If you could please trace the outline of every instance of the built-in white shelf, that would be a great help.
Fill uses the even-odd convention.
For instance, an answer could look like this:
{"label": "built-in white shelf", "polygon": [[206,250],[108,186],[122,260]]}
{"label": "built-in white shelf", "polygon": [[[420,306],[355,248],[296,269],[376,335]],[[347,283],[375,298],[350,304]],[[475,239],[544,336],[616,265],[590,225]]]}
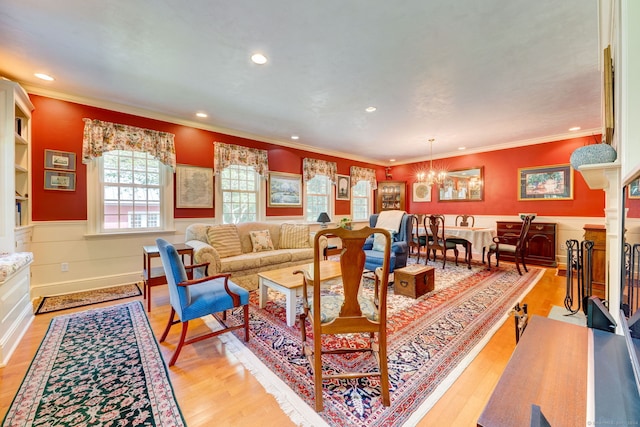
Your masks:
{"label": "built-in white shelf", "polygon": [[621,165],[619,161],[608,163],[591,164],[579,166],[578,170],[582,175],[590,189],[594,190],[597,189],[604,189],[609,188],[609,182],[610,180],[607,175],[608,172],[613,172],[618,169],[621,169]]}

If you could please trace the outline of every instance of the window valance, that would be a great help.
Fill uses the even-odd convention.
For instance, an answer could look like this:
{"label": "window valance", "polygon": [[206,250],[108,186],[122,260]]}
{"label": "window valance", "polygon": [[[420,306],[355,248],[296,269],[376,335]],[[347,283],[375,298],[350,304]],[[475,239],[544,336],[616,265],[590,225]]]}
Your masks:
{"label": "window valance", "polygon": [[351,185],[354,186],[360,181],[369,181],[372,189],[374,190],[377,189],[377,185],[376,174],[374,169],[351,166],[350,170],[351,180]]}
{"label": "window valance", "polygon": [[264,150],[252,148],[231,144],[215,142],[214,157],[214,174],[220,174],[222,170],[231,165],[235,165],[252,166],[259,175],[266,178],[268,171],[268,152]]}
{"label": "window valance", "polygon": [[311,180],[315,175],[320,174],[328,176],[330,180],[335,185],[337,181],[337,163],[321,160],[309,158],[303,158],[303,179],[305,182]]}
{"label": "window valance", "polygon": [[127,150],[148,153],[162,163],[171,167],[175,172],[176,162],[174,139],[174,134],[125,125],[84,118],[85,123],[83,141],[82,162],[86,164],[97,157],[101,157],[104,152],[119,150]]}

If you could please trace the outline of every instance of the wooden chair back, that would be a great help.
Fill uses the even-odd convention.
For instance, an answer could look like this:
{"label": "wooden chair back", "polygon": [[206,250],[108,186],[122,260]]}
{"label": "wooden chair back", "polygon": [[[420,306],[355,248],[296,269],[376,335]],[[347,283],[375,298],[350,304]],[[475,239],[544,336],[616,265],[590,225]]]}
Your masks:
{"label": "wooden chair back", "polygon": [[[304,274],[303,299],[303,312],[300,316],[300,326],[303,344],[303,350],[313,369],[314,374],[316,411],[323,411],[322,394],[322,381],[327,378],[354,378],[379,375],[383,402],[387,407],[390,403],[386,347],[386,328],[387,292],[390,266],[391,236],[388,230],[368,227],[356,230],[348,230],[341,228],[320,230],[314,237],[314,252],[313,275],[306,269],[295,272]],[[329,376],[323,375],[321,354],[355,352],[370,351],[375,352],[379,363],[379,370],[374,372],[362,372],[334,373]],[[321,291],[321,264],[323,252],[321,242],[326,234],[341,240],[342,251],[340,257],[341,280],[333,282],[331,295]],[[373,234],[384,240],[384,264],[374,272],[375,276],[374,292],[371,298],[361,290],[365,261],[364,244],[367,238]],[[321,345],[321,335],[344,333],[365,333],[371,336],[371,347],[362,349],[345,348],[335,349],[323,349]],[[307,344],[306,327],[307,318],[312,327],[313,335],[313,345]],[[341,282],[342,288],[340,295],[334,294]]]}
{"label": "wooden chair back", "polygon": [[458,215],[455,220],[455,224],[456,226],[465,227],[474,227],[475,224],[475,220],[473,215],[469,215],[463,214],[462,215]]}

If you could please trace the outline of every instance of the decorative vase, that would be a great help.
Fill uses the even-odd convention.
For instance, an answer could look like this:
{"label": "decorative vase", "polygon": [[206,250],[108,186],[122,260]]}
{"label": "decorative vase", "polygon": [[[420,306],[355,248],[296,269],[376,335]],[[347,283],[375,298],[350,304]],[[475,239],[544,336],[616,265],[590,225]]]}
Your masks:
{"label": "decorative vase", "polygon": [[600,143],[598,144],[586,145],[575,150],[570,157],[570,163],[574,169],[578,169],[579,166],[587,164],[594,164],[615,162],[617,155],[615,150],[611,145],[604,143]]}

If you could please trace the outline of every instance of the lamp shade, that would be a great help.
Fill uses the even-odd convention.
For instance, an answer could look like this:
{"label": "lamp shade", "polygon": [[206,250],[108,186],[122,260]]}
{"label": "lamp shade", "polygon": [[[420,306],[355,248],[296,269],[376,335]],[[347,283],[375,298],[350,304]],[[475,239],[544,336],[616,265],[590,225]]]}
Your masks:
{"label": "lamp shade", "polygon": [[326,212],[322,212],[319,216],[317,220],[317,222],[324,223],[330,222],[331,220],[327,213]]}

